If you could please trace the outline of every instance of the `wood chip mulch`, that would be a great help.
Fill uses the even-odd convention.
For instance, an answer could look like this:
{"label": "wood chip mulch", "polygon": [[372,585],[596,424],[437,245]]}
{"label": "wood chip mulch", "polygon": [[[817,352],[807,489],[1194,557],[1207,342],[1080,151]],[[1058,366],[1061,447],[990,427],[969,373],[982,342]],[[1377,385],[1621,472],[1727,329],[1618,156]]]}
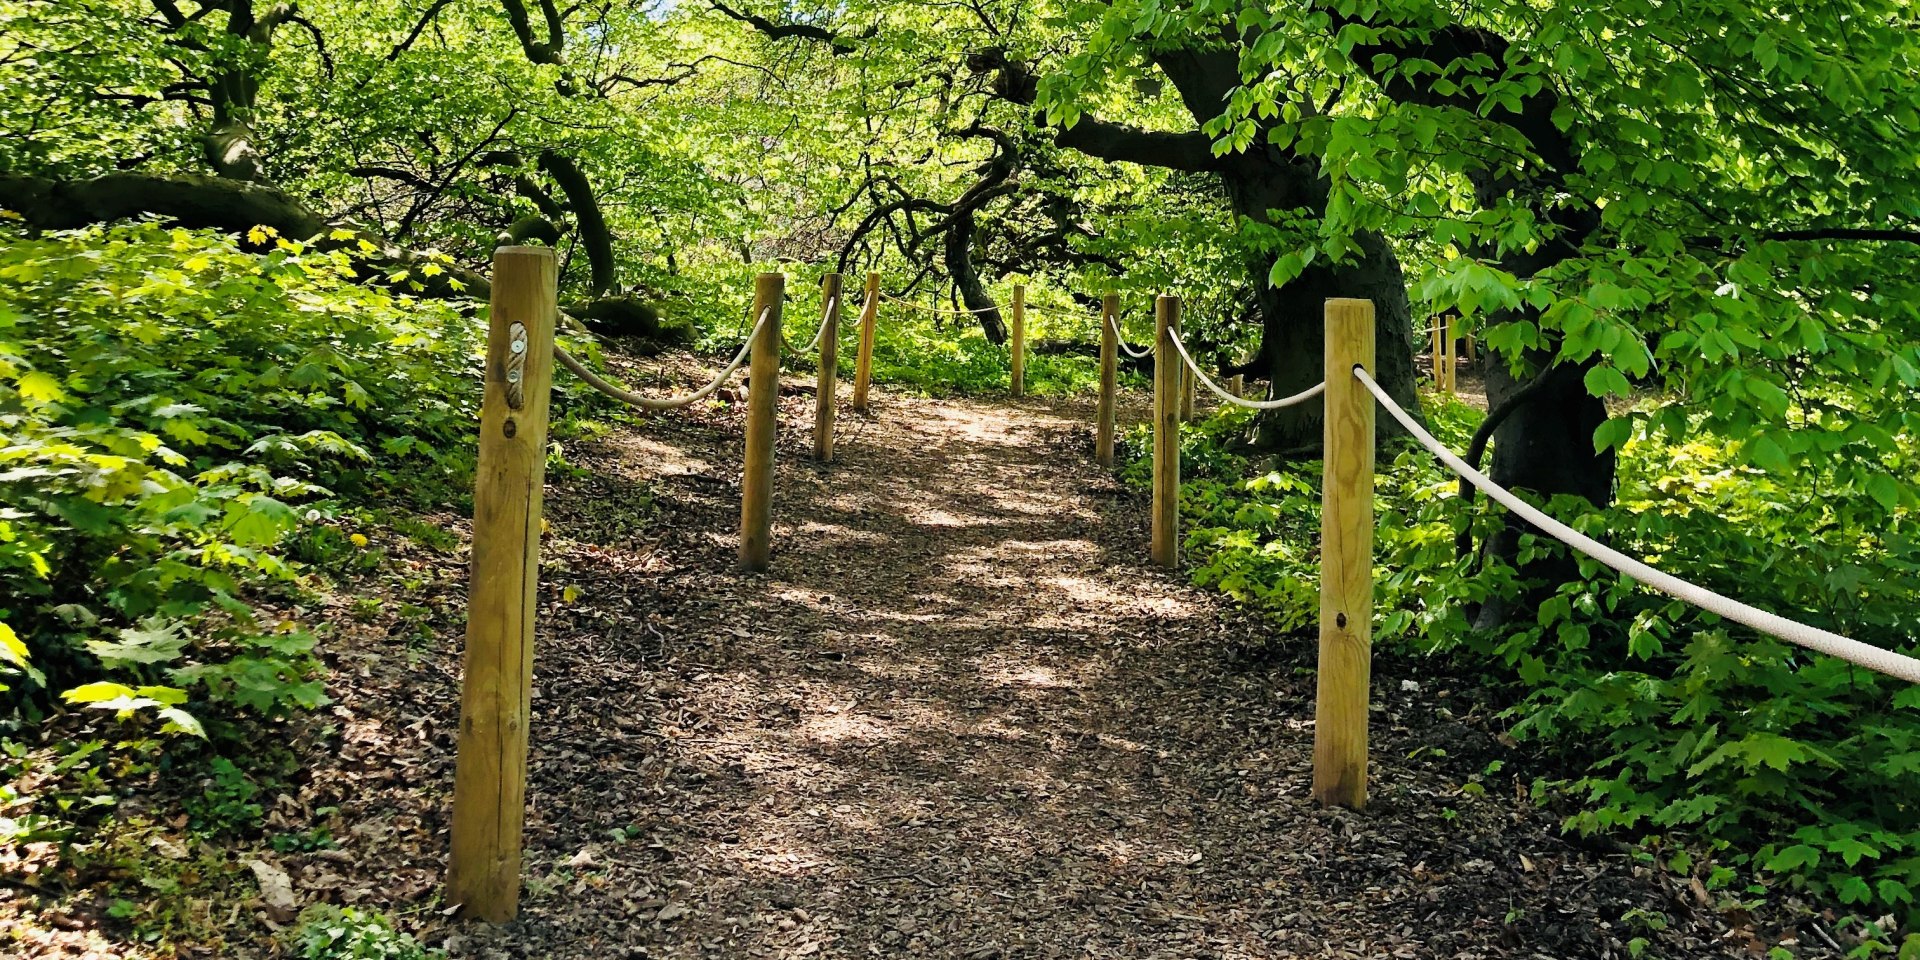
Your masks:
{"label": "wood chip mulch", "polygon": [[1676,957],[1754,956],[1789,935],[1719,903],[1696,883],[1605,844],[1575,842],[1525,796],[1540,767],[1502,742],[1477,691],[1423,661],[1377,658],[1371,806],[1363,813],[1321,809],[1310,800],[1314,641],[1278,635],[1222,598],[1146,565],[1145,503],[1091,463],[1085,400],[916,400],[878,387],[871,417],[843,410],[838,457],[826,466],[809,461],[812,398],[783,396],[773,569],[763,576],[736,573],[741,405],[708,405],[571,445],[549,482],[522,915],[497,928],[451,919],[440,901],[456,734],[464,550],[395,552],[425,631],[378,619],[334,634],[333,737],[312,744],[295,808],[338,807],[340,849],[274,856],[303,899],[373,904],[458,958],[1344,958],[1595,957]]}

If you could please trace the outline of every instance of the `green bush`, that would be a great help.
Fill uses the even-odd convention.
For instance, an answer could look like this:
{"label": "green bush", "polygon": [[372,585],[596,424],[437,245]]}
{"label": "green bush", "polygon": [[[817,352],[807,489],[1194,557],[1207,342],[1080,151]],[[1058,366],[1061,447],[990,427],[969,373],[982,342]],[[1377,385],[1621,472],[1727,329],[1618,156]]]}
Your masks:
{"label": "green bush", "polygon": [[[1409,652],[1450,657],[1501,689],[1511,734],[1561,756],[1569,774],[1536,783],[1540,801],[1566,805],[1570,830],[1622,832],[1634,840],[1681,832],[1725,865],[1705,875],[1710,886],[1725,887],[1741,872],[1759,887],[1802,888],[1873,917],[1891,913],[1913,924],[1920,862],[1920,689],[1763,637],[1633,584],[1588,560],[1569,584],[1529,584],[1513,568],[1456,557],[1455,537],[1471,524],[1478,543],[1506,517],[1482,497],[1466,508],[1456,496],[1456,480],[1422,450],[1407,447],[1378,461],[1376,539],[1377,643]],[[1624,446],[1616,504],[1602,511],[1568,497],[1547,505],[1551,513],[1633,555],[1749,603],[1884,647],[1912,651],[1920,628],[1920,542],[1908,514],[1847,481],[1853,466],[1839,459],[1781,476],[1746,466],[1740,443],[1702,435],[1681,442],[1639,432]],[[1182,446],[1197,467],[1181,492],[1194,578],[1271,614],[1282,632],[1310,626],[1317,610],[1319,464],[1255,467],[1233,450],[1243,416],[1230,412],[1189,427]],[[1547,593],[1528,616],[1494,630],[1472,630],[1465,612],[1490,597],[1538,596]],[[1455,403],[1428,411],[1437,435],[1461,449],[1480,415]],[[1544,536],[1525,536],[1521,564],[1564,549]],[[1913,463],[1915,438],[1902,436],[1885,466],[1899,470]],[[1124,479],[1144,481],[1145,463],[1123,466]]]}
{"label": "green bush", "polygon": [[299,960],[429,960],[446,956],[442,951],[425,949],[410,935],[397,931],[385,916],[348,907],[318,904],[304,910],[291,937],[292,948]]}
{"label": "green bush", "polygon": [[462,471],[476,407],[479,331],[457,307],[362,287],[351,254],[315,252],[257,231],[251,241],[277,245],[266,255],[244,252],[234,237],[144,225],[37,236],[0,233],[0,584],[0,665],[14,677],[11,705],[32,715],[44,708],[43,690],[123,716],[153,714],[166,732],[204,733],[189,700],[267,714],[323,702],[310,633],[257,611],[247,591],[294,577],[281,542],[328,519],[336,492],[396,488],[398,477]]}

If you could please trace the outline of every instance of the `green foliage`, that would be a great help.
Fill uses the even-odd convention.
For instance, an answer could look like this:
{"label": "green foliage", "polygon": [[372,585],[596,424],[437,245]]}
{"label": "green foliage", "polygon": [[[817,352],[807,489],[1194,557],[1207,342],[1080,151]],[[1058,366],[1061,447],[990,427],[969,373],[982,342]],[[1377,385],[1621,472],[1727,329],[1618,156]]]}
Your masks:
{"label": "green foliage", "polygon": [[[1698,838],[1765,883],[1805,888],[1870,917],[1892,912],[1913,923],[1920,868],[1920,744],[1920,690],[1727,624],[1684,604],[1644,590],[1583,559],[1566,583],[1529,583],[1515,569],[1458,558],[1454,539],[1468,526],[1482,539],[1505,520],[1497,506],[1462,507],[1454,478],[1419,449],[1381,455],[1376,481],[1377,643],[1450,658],[1505,688],[1511,733],[1563,756],[1572,774],[1538,783],[1539,798],[1569,806],[1568,828],[1647,837],[1678,830]],[[1618,502],[1604,511],[1561,497],[1548,510],[1627,552],[1734,597],[1874,644],[1911,651],[1920,632],[1920,542],[1903,507],[1890,512],[1837,461],[1779,477],[1747,465],[1741,442],[1673,442],[1640,430],[1623,444]],[[1270,613],[1282,633],[1308,628],[1317,614],[1318,463],[1233,467],[1240,414],[1226,413],[1185,430],[1182,449],[1198,464],[1181,497],[1195,579]],[[1489,631],[1470,628],[1467,611],[1488,600],[1516,601],[1536,596],[1528,614]],[[1437,434],[1458,450],[1479,414],[1451,402],[1428,411]],[[1523,534],[1520,564],[1563,556],[1558,543]],[[1912,457],[1915,440],[1903,436],[1893,456]],[[1123,476],[1144,476],[1144,463],[1123,467]]]}
{"label": "green foliage", "polygon": [[9,585],[0,606],[0,666],[28,678],[15,703],[37,710],[31,688],[62,690],[65,701],[126,717],[152,714],[165,732],[205,735],[189,699],[263,715],[323,703],[311,633],[256,611],[247,591],[294,578],[282,544],[290,535],[325,530],[338,494],[422,486],[425,476],[458,476],[466,467],[475,403],[477,332],[456,307],[369,290],[357,284],[355,260],[345,252],[316,253],[285,241],[265,256],[242,252],[233,238],[137,225],[37,237],[0,235],[0,576]]}
{"label": "green foliage", "polygon": [[209,761],[207,775],[201,782],[201,790],[185,797],[184,806],[193,829],[204,833],[227,834],[249,832],[258,828],[265,812],[258,799],[262,789],[232,761],[224,757],[214,757]]}
{"label": "green foliage", "polygon": [[[906,385],[927,394],[1004,394],[1011,380],[1010,348],[993,344],[969,320],[931,317],[894,306],[885,306],[875,332],[874,378],[889,385]],[[1043,355],[1029,351],[1025,371],[1025,384],[1028,394],[1049,395],[1084,393],[1098,385],[1098,364],[1095,356]],[[1029,344],[1048,337],[1098,343],[1097,315],[1090,315],[1083,330],[1072,313],[1040,320],[1037,312],[1029,327]],[[843,380],[853,375],[852,333],[840,353]]]}
{"label": "green foliage", "polygon": [[291,948],[300,960],[434,960],[445,957],[444,951],[424,949],[411,935],[396,930],[390,920],[383,915],[350,906],[340,907],[324,904],[317,904],[303,911],[289,938]]}

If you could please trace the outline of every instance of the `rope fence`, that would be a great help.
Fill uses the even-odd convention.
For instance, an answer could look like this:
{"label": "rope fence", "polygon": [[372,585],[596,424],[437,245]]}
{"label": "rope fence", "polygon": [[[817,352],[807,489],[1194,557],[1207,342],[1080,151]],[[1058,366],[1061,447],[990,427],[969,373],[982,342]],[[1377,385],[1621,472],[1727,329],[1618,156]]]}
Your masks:
{"label": "rope fence", "polygon": [[1171,339],[1172,344],[1188,369],[1199,381],[1222,400],[1230,404],[1253,410],[1271,410],[1294,406],[1321,395],[1325,388],[1325,380],[1298,393],[1287,397],[1263,401],[1249,400],[1223,388],[1207,375],[1194,360],[1180,336],[1176,333]]}
{"label": "rope fence", "polygon": [[1117,315],[1113,313],[1106,313],[1106,321],[1116,337],[1119,349],[1132,359],[1144,359],[1152,354],[1152,347],[1143,348],[1137,352],[1127,345],[1125,337],[1119,326]]}
{"label": "rope fence", "polygon": [[1476,359],[1475,339],[1471,333],[1454,335],[1451,322],[1444,320],[1423,332],[1430,338],[1430,356],[1435,389],[1451,396],[1457,393],[1456,381],[1459,356],[1457,352],[1460,342],[1464,341],[1466,359],[1471,363]]}
{"label": "rope fence", "polygon": [[[1375,410],[1382,409],[1439,462],[1539,531],[1575,551],[1654,590],[1771,637],[1907,682],[1920,683],[1920,659],[1766,611],[1663,571],[1612,548],[1558,520],[1499,485],[1440,443],[1373,378],[1375,326],[1373,303],[1365,300],[1327,300],[1325,380],[1288,398],[1264,402],[1243,400],[1212,381],[1195,361],[1180,335],[1178,298],[1161,297],[1156,306],[1157,326],[1150,557],[1158,566],[1177,567],[1179,471],[1178,381],[1190,374],[1226,402],[1255,409],[1277,409],[1320,396],[1324,402],[1319,653],[1315,714],[1313,794],[1323,804],[1361,807],[1366,803],[1370,685],[1373,569]],[[1427,331],[1438,345],[1454,339],[1435,327]],[[1119,326],[1110,319],[1105,339],[1118,341]],[[1437,355],[1451,363],[1452,355],[1441,347]]]}
{"label": "rope fence", "polygon": [[1664,572],[1605,545],[1543,512],[1497,483],[1446,448],[1386,393],[1364,369],[1354,367],[1352,374],[1411,436],[1449,469],[1542,532],[1595,561],[1663,593],[1775,638],[1847,661],[1876,672],[1920,684],[1920,659],[1867,644],[1832,632],[1770,613]]}
{"label": "rope fence", "polygon": [[943,316],[974,316],[1000,310],[997,305],[974,309],[961,308],[957,309],[940,308],[916,303],[910,300],[883,293],[882,300],[923,314]]}
{"label": "rope fence", "polygon": [[756,337],[772,316],[772,307],[761,311],[759,319],[753,326],[740,350],[711,382],[690,393],[661,398],[650,397],[619,386],[600,376],[557,344],[554,349],[555,356],[566,369],[609,398],[646,410],[661,411],[682,408],[706,398],[721,389],[748,359]]}
{"label": "rope fence", "polygon": [[[499,923],[517,912],[526,807],[528,728],[550,396],[556,365],[613,399],[653,412],[683,408],[712,395],[750,364],[741,488],[740,567],[756,573],[770,566],[773,468],[783,333],[784,274],[757,276],[746,342],[712,381],[687,393],[655,398],[612,383],[558,345],[557,260],[546,248],[504,247],[495,252],[474,500],[471,575],[446,899],[471,916]],[[1099,393],[1094,426],[1095,458],[1113,465],[1119,355],[1153,360],[1151,560],[1166,568],[1178,566],[1179,423],[1191,417],[1196,382],[1225,403],[1262,412],[1322,401],[1323,451],[1319,652],[1314,727],[1313,796],[1323,804],[1359,807],[1366,803],[1373,597],[1375,415],[1381,408],[1442,464],[1543,534],[1641,584],[1755,631],[1907,682],[1920,683],[1920,659],[1777,615],[1661,571],[1564,524],[1490,479],[1439,442],[1374,379],[1376,317],[1371,300],[1334,299],[1325,304],[1325,379],[1291,396],[1260,401],[1241,397],[1240,378],[1222,387],[1196,361],[1181,332],[1181,299],[1162,295],[1154,301],[1154,346],[1136,353],[1124,342],[1119,295],[1108,293],[1100,301]],[[821,280],[821,323],[804,351],[819,350],[812,456],[824,464],[833,458],[843,281],[838,273]],[[927,313],[973,316],[985,311],[931,309],[882,293],[878,273],[868,273],[862,298],[852,403],[857,412],[868,410],[876,331],[883,302]],[[1010,305],[1011,394],[1023,395],[1027,290],[1015,284]],[[1443,326],[1432,328],[1438,386],[1450,391],[1453,335]]]}
{"label": "rope fence", "polygon": [[[553,374],[560,366],[612,399],[649,411],[679,410],[713,395],[749,364],[742,482],[739,566],[749,572],[765,571],[770,564],[773,467],[783,336],[784,274],[764,272],[756,278],[746,342],[711,382],[689,392],[656,398],[611,382],[556,343],[558,268],[552,249],[504,246],[495,251],[474,504],[472,551],[447,895],[468,916],[501,923],[517,913],[526,801],[526,765],[543,491]],[[838,273],[823,278],[821,324],[803,351],[821,350],[815,413],[814,456],[824,462],[832,457],[842,285]],[[867,407],[880,275],[867,276],[854,394],[856,409]]]}

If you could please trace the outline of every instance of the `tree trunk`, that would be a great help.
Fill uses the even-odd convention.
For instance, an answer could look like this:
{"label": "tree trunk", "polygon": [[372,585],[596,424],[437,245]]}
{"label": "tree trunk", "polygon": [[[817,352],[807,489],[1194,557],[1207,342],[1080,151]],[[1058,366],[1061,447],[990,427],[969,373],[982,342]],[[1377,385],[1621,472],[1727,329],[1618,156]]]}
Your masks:
{"label": "tree trunk", "polygon": [[[1540,495],[1575,494],[1599,508],[1611,504],[1617,459],[1612,449],[1595,454],[1592,434],[1608,417],[1604,402],[1588,394],[1583,379],[1590,364],[1562,364],[1549,367],[1544,384],[1515,409],[1495,430],[1489,474],[1496,483]],[[1489,352],[1481,362],[1490,407],[1498,405],[1525,384],[1512,378],[1505,360]],[[1485,555],[1516,564],[1522,535],[1532,531],[1531,526],[1512,516],[1484,545]],[[1521,568],[1521,577],[1549,584],[1566,583],[1578,574],[1570,553],[1559,558],[1534,561]],[[1532,618],[1531,599],[1524,596],[1516,607],[1496,596],[1483,605],[1474,618],[1476,627],[1493,628],[1512,618]],[[1551,362],[1552,357],[1531,357],[1539,364]]]}
{"label": "tree trunk", "polygon": [[[1268,281],[1273,260],[1265,256],[1249,258],[1249,285],[1255,292],[1264,324],[1258,362],[1267,372],[1270,383],[1269,398],[1293,395],[1324,379],[1324,304],[1327,299],[1345,297],[1370,299],[1375,303],[1377,358],[1373,375],[1396,401],[1418,418],[1419,414],[1413,358],[1412,310],[1402,269],[1386,238],[1368,232],[1356,237],[1363,255],[1345,265],[1317,261],[1283,287],[1275,288]],[[1301,196],[1300,179],[1294,171],[1273,166],[1257,153],[1223,175],[1236,215],[1271,222],[1270,210],[1296,208],[1309,199],[1318,207],[1325,199]],[[1255,426],[1255,443],[1259,447],[1289,455],[1318,456],[1322,442],[1323,404],[1316,398],[1297,405],[1263,413]],[[1401,432],[1389,417],[1377,420],[1381,439]]]}
{"label": "tree trunk", "polygon": [[975,312],[975,317],[987,339],[995,345],[1004,345],[1008,339],[1008,332],[997,306],[980,277],[971,259],[976,222],[970,209],[955,214],[943,239],[943,258],[951,279],[961,294],[965,308]]}

